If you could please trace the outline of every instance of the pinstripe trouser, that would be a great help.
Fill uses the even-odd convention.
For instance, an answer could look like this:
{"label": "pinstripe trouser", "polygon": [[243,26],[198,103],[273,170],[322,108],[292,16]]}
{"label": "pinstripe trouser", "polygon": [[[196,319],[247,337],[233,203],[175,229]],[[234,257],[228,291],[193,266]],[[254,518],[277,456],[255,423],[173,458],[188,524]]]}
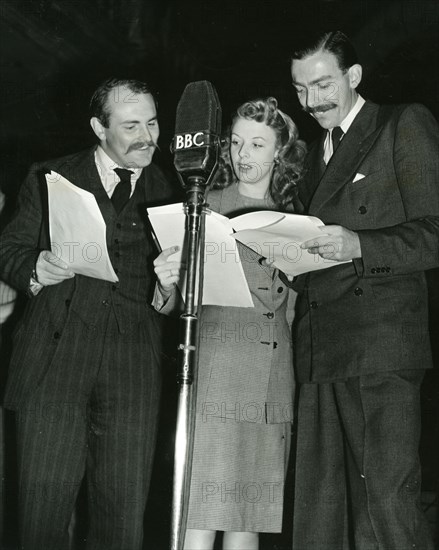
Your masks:
{"label": "pinstripe trouser", "polygon": [[[147,325],[140,325],[127,336],[119,334],[115,320],[111,314],[106,329],[82,338],[82,346],[75,346],[75,357],[71,358],[71,349],[67,344],[56,356],[42,382],[24,408],[17,411],[17,435],[20,491],[20,526],[21,548],[27,550],[60,550],[68,547],[68,526],[82,479],[86,474],[89,517],[87,550],[140,550],[143,537],[143,520],[155,444],[160,390],[160,379],[157,353],[153,348]],[[78,339],[78,324],[70,328],[66,327],[65,341]]]}

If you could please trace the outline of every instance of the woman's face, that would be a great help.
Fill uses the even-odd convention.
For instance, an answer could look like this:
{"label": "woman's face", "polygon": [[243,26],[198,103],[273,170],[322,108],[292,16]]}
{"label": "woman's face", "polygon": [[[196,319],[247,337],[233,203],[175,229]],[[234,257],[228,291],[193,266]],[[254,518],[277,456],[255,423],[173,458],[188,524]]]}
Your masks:
{"label": "woman's face", "polygon": [[257,122],[253,120],[249,120],[238,117],[232,127],[230,153],[233,167],[236,175],[239,181],[246,184],[268,189],[277,149],[276,144],[276,135],[274,130],[263,122]]}

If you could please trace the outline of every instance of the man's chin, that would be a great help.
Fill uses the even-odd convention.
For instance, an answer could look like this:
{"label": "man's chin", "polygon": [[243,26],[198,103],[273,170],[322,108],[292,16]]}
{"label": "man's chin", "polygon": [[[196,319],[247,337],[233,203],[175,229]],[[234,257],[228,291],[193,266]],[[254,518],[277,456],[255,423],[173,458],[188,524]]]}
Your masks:
{"label": "man's chin", "polygon": [[151,164],[154,152],[149,150],[145,151],[138,150],[129,154],[127,160],[128,165],[134,168],[143,168]]}
{"label": "man's chin", "polygon": [[313,113],[312,115],[314,119],[318,122],[320,126],[326,129],[330,129],[333,125],[333,121],[332,121],[328,111],[324,112]]}

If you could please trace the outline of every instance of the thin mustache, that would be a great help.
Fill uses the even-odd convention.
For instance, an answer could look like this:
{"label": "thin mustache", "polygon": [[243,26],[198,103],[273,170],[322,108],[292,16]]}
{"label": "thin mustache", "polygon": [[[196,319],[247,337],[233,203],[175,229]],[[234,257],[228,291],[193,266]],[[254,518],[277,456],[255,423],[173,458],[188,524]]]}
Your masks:
{"label": "thin mustache", "polygon": [[309,114],[313,114],[317,111],[321,112],[325,112],[337,106],[337,104],[332,103],[330,104],[326,104],[314,107],[310,107],[306,106],[302,108],[304,111]]}

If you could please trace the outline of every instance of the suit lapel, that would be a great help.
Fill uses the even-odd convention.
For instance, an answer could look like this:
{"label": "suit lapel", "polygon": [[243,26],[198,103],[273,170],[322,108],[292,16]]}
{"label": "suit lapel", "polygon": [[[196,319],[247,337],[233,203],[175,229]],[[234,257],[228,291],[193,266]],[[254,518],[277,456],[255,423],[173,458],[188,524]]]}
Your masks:
{"label": "suit lapel", "polygon": [[321,178],[326,166],[323,160],[323,146],[325,138],[325,131],[321,136],[319,140],[316,140],[311,146],[307,158],[305,168],[306,176],[304,180],[299,184],[300,196],[301,199],[304,204],[306,210],[308,210],[313,196],[319,184]]}
{"label": "suit lapel", "polygon": [[[316,215],[321,208],[347,183],[352,179],[362,161],[377,139],[383,127],[381,126],[377,128],[377,116],[379,108],[377,105],[371,102],[366,102],[339,145],[337,150],[328,164],[322,176],[309,206],[309,212]],[[319,167],[319,159],[315,158],[311,160]]]}

